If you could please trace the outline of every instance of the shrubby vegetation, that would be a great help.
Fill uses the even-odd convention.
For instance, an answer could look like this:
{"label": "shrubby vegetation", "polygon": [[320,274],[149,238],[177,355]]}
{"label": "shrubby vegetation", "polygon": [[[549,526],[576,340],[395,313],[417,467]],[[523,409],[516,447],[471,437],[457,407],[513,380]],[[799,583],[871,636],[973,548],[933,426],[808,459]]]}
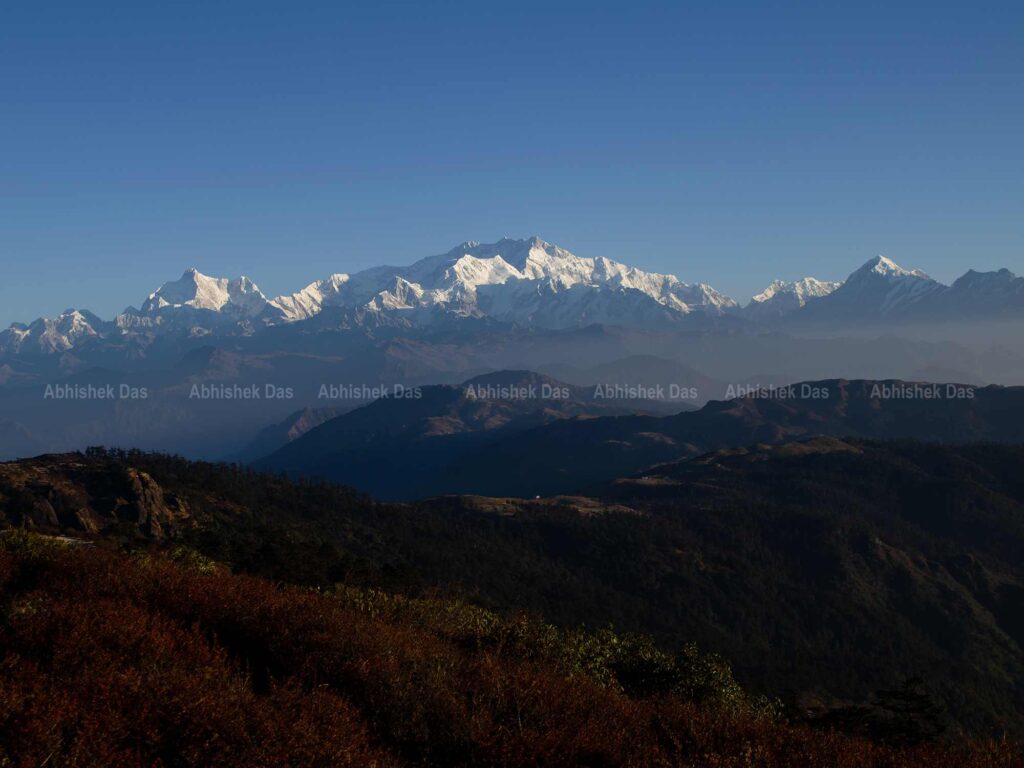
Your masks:
{"label": "shrubby vegetation", "polygon": [[727,662],[715,654],[702,654],[694,643],[687,643],[675,654],[660,649],[650,637],[638,634],[619,634],[611,629],[589,632],[577,629],[565,630],[523,614],[506,617],[454,599],[412,599],[379,591],[340,586],[333,593],[340,603],[377,618],[412,626],[431,632],[469,651],[493,653],[499,657],[541,663],[555,669],[568,678],[580,678],[634,697],[647,697],[667,694],[737,712],[758,713],[768,716],[776,714],[774,703],[762,698],[750,698],[737,683]]}
{"label": "shrubby vegetation", "polygon": [[[381,504],[343,487],[258,474],[241,468],[138,453],[105,452],[0,466],[0,511],[33,509],[45,497],[61,517],[83,507],[125,510],[132,476],[142,473],[159,485],[168,509],[185,509],[188,516],[166,523],[160,540],[129,516],[91,537],[99,547],[138,549],[188,547],[177,556],[226,565],[230,570],[343,595],[345,589],[407,603],[399,622],[412,621],[417,606],[453,625],[481,626],[447,642],[515,648],[515,621],[548,623],[566,660],[540,653],[541,633],[522,651],[571,676],[593,666],[592,683],[606,685],[610,674],[625,693],[683,690],[688,642],[730,661],[733,677],[747,691],[781,701],[787,717],[893,744],[974,735],[1024,737],[1024,483],[1024,449],[1016,446],[956,446],[848,441],[849,445],[789,446],[726,455],[649,470],[650,479],[617,484],[593,497],[532,501],[449,497],[409,505]],[[616,672],[599,637],[611,625],[618,643],[646,648],[631,655],[636,670]],[[46,476],[19,487],[16,476],[33,469]]]}
{"label": "shrubby vegetation", "polygon": [[435,599],[413,600],[365,590],[279,587],[264,579],[237,575],[188,553],[131,555],[9,532],[0,537],[0,764],[83,766],[397,766],[401,765],[776,766],[1020,766],[1014,747],[1004,742],[889,747],[863,739],[786,723],[739,691],[722,661],[688,649],[671,658],[640,638],[568,632],[522,617],[502,618],[466,605]]}

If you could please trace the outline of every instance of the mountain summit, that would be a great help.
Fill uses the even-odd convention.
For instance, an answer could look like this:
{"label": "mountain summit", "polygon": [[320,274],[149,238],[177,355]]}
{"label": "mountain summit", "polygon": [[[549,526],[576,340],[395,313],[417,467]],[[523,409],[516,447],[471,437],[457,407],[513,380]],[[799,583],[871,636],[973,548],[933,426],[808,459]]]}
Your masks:
{"label": "mountain summit", "polygon": [[831,324],[849,322],[862,323],[876,321],[883,318],[909,314],[916,307],[936,298],[948,288],[921,271],[905,269],[887,257],[880,255],[868,261],[850,275],[843,284],[827,295],[809,305],[800,314],[798,320]]}
{"label": "mountain summit", "polygon": [[879,255],[865,263],[862,267],[851,275],[851,279],[861,275],[878,275],[897,278],[914,277],[930,280],[929,276],[921,270],[909,270],[905,269],[884,255]]}
{"label": "mountain summit", "polygon": [[193,267],[184,272],[179,280],[166,283],[150,295],[142,305],[141,313],[151,315],[168,310],[181,309],[204,310],[215,312],[223,312],[238,316],[251,317],[258,315],[267,306],[267,299],[255,284],[246,276],[231,280],[206,276]]}
{"label": "mountain summit", "polygon": [[824,281],[811,277],[806,277],[800,280],[789,282],[775,280],[761,293],[753,297],[749,305],[744,310],[748,316],[759,319],[769,319],[783,316],[801,309],[809,302],[828,295],[841,286],[842,282]]}

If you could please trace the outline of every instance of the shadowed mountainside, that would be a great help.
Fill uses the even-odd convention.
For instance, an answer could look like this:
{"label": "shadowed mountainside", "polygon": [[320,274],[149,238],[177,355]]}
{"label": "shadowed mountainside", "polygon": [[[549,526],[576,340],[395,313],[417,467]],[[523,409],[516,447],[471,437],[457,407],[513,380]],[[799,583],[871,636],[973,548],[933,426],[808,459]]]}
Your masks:
{"label": "shadowed mountainside", "polygon": [[686,407],[683,402],[672,406],[646,400],[625,400],[595,396],[595,388],[572,386],[541,374],[524,371],[503,371],[474,378],[459,386],[430,386],[407,389],[330,420],[306,432],[267,457],[254,462],[256,468],[287,472],[297,476],[320,476],[354,486],[379,498],[409,499],[434,490],[434,477],[491,443],[550,422],[577,417],[590,418],[602,415],[621,415],[641,411],[664,412],[665,408],[680,409]]}
{"label": "shadowed mountainside", "polygon": [[[451,397],[416,404],[415,423],[405,416],[411,405],[384,400],[321,426],[256,464],[259,468],[347,482],[368,491],[406,499],[429,495],[466,493],[521,497],[580,492],[653,465],[721,448],[823,435],[958,442],[981,441],[1015,442],[1024,434],[1024,387],[970,387],[952,384],[929,385],[898,381],[830,380],[800,384],[725,401],[713,401],[699,410],[668,416],[623,415],[600,418],[558,418],[532,428],[494,431],[467,451],[458,437],[426,442],[422,426],[443,419]],[[397,421],[406,426],[403,434],[392,432],[382,439],[378,425]],[[429,472],[416,472],[419,450],[429,454]],[[938,392],[935,398],[913,393]],[[893,396],[894,392],[912,393],[909,397]]]}

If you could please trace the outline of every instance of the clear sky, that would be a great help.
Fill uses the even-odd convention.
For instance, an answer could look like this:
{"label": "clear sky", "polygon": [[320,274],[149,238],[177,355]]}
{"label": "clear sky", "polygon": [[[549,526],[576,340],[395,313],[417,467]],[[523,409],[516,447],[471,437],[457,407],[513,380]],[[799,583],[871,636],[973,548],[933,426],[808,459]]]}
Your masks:
{"label": "clear sky", "polygon": [[0,15],[0,325],[83,306],[109,317],[191,266],[218,276],[250,275],[269,295],[294,291],[316,278],[382,263],[408,263],[465,241],[537,234],[583,255],[599,255],[709,283],[743,301],[776,277],[840,278],[878,252],[947,281],[970,267],[1024,269],[1024,2],[621,2],[385,3],[307,2],[34,2],[4,3]]}

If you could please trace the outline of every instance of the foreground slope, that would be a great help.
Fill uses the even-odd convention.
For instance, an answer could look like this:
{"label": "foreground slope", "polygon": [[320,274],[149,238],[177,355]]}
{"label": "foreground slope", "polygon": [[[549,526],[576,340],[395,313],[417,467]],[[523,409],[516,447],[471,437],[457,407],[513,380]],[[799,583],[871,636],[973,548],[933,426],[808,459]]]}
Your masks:
{"label": "foreground slope", "polygon": [[615,627],[652,634],[665,649],[690,641],[730,658],[739,680],[756,692],[782,697],[796,708],[827,712],[872,701],[879,690],[896,690],[912,676],[922,677],[946,710],[945,725],[981,734],[1023,732],[1024,616],[1024,449],[1010,445],[948,446],[820,440],[710,454],[608,485],[593,497],[553,497],[527,501],[507,498],[443,497],[412,504],[381,504],[335,485],[300,483],[226,467],[139,454],[64,456],[0,465],[0,509],[9,525],[137,545],[186,543],[235,569],[296,583],[327,587],[340,582],[417,594],[439,590],[493,609],[532,611],[561,626]]}
{"label": "foreground slope", "polygon": [[119,554],[10,534],[0,539],[0,586],[4,626],[0,639],[0,761],[25,765],[326,766],[750,765],[752,756],[762,766],[1019,766],[1012,744],[1001,743],[887,745],[788,723],[738,689],[722,661],[687,649],[674,656],[658,652],[641,638],[565,633],[523,618],[503,619],[453,602],[396,600],[378,593],[344,590],[331,594],[279,588],[264,580],[229,575],[208,561],[179,552],[176,558]]}

